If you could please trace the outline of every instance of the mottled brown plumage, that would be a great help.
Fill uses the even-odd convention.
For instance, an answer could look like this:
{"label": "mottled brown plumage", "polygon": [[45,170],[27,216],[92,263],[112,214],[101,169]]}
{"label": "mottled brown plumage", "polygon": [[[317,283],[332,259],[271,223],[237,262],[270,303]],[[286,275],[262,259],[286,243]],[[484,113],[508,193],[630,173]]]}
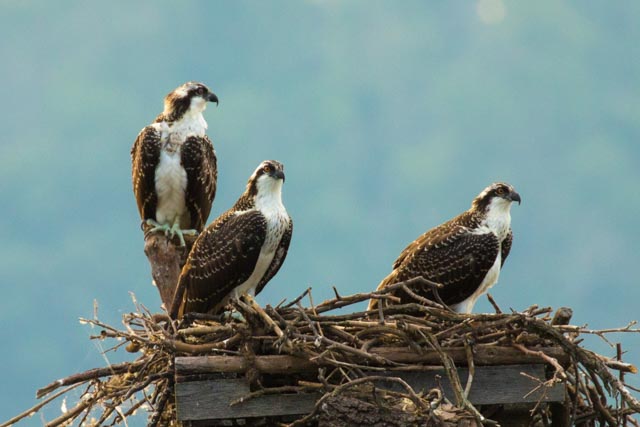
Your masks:
{"label": "mottled brown plumage", "polygon": [[217,97],[205,86],[199,83],[188,82],[168,94],[165,99],[165,109],[152,124],[142,129],[131,150],[133,188],[140,216],[144,223],[154,226],[153,231],[162,231],[178,234],[182,243],[182,231],[200,232],[204,228],[216,193],[217,173],[217,160],[212,143],[205,133],[207,125],[202,116],[207,101],[218,103]]}
{"label": "mottled brown plumage", "polygon": [[[513,235],[510,225],[510,206],[513,201],[520,201],[520,197],[510,184],[494,183],[481,192],[474,200],[469,210],[442,224],[426,232],[405,248],[393,265],[393,270],[378,286],[379,291],[390,285],[417,277],[422,277],[444,285],[437,293],[445,303],[460,311],[470,312],[476,299],[497,281],[500,269],[510,252]],[[412,289],[415,293],[431,300],[435,299],[430,287]],[[399,289],[395,295],[401,298],[401,303],[416,302],[407,294]],[[371,300],[369,309],[376,309],[379,300]],[[500,263],[492,269],[498,258],[500,254]]]}
{"label": "mottled brown plumage", "polygon": [[283,166],[278,162],[271,160],[262,163],[250,178],[246,190],[234,205],[206,228],[197,239],[182,271],[171,312],[172,316],[182,317],[183,313],[215,313],[222,309],[229,299],[247,293],[253,296],[258,294],[277,272],[283,263],[287,253],[292,234],[293,223],[281,202],[281,187],[284,180]]}

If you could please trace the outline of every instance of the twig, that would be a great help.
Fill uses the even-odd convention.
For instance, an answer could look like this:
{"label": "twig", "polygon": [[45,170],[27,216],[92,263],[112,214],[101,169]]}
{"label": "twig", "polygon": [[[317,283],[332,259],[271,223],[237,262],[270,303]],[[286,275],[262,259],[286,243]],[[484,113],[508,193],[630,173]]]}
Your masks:
{"label": "twig", "polygon": [[0,427],[8,427],[16,423],[24,418],[31,417],[38,411],[52,401],[74,389],[83,384],[81,383],[76,383],[52,395],[46,399],[35,405],[23,412],[17,415],[4,423],[0,424]]}
{"label": "twig", "polygon": [[525,347],[521,344],[513,343],[512,346],[520,351],[525,354],[537,356],[554,367],[555,371],[554,375],[558,375],[563,380],[567,378],[564,368],[558,363],[557,359],[547,355],[543,351],[539,351],[531,350]]}
{"label": "twig", "polygon": [[467,380],[464,391],[464,396],[467,400],[471,389],[475,372],[475,368],[472,349],[470,345],[466,339],[464,345],[466,356],[467,356],[468,374]]}
{"label": "twig", "polygon": [[258,314],[263,320],[276,334],[281,340],[284,336],[284,334],[280,328],[273,320],[255,301],[251,296],[247,294],[244,297],[249,304]]}
{"label": "twig", "polygon": [[82,373],[71,375],[65,378],[56,381],[36,391],[36,397],[40,398],[60,387],[73,384],[80,383],[105,376],[119,374],[125,372],[133,372],[145,363],[147,359],[142,359],[135,362],[124,362],[119,364],[111,365],[107,367],[91,369]]}
{"label": "twig", "polygon": [[498,314],[502,314],[502,311],[494,299],[491,295],[492,294],[486,293],[487,297],[490,303],[493,307],[496,313]]}

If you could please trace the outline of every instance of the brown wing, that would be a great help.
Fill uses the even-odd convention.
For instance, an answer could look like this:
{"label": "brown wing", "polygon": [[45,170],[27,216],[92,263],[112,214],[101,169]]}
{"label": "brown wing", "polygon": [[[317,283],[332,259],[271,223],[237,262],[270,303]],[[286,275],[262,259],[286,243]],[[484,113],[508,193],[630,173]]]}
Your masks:
{"label": "brown wing", "polygon": [[509,229],[509,231],[506,237],[502,242],[501,247],[501,267],[503,266],[505,261],[509,254],[511,249],[513,238],[513,234],[511,229]]}
{"label": "brown wing", "polygon": [[277,273],[282,265],[287,255],[292,235],[293,223],[290,217],[289,219],[289,225],[280,241],[279,245],[275,252],[274,257],[271,263],[262,279],[256,287],[256,295],[260,293],[265,286]]}
{"label": "brown wing", "polygon": [[238,215],[232,214],[227,216],[221,223],[217,221],[206,228],[197,239],[180,276],[178,289],[184,289],[184,294],[179,315],[190,312],[204,313],[215,312],[222,307],[234,289],[248,279],[253,271],[265,239],[266,231],[266,221],[263,215],[257,211],[250,211]]}
{"label": "brown wing", "polygon": [[[470,296],[480,285],[485,276],[495,261],[499,248],[498,238],[493,233],[479,234],[472,234],[465,226],[449,227],[447,233],[438,234],[434,232],[423,235],[405,250],[402,261],[390,275],[382,281],[377,289],[381,289],[389,285],[421,276],[444,286],[438,292],[443,301],[449,305],[457,304]],[[434,301],[434,296],[429,288],[413,289],[416,293]],[[402,291],[395,294],[400,297],[402,303],[413,302],[411,298]],[[372,303],[370,307],[375,308],[376,304]]]}
{"label": "brown wing", "polygon": [[151,219],[155,219],[157,203],[158,202],[155,187],[155,170],[159,162],[161,146],[161,134],[153,126],[146,126],[139,134],[135,141],[131,151],[132,165],[132,175],[133,189],[136,200],[139,213],[142,220]]}
{"label": "brown wing", "polygon": [[216,192],[217,180],[217,161],[215,151],[210,140],[207,136],[201,137],[192,136],[187,138],[181,150],[181,161],[187,175],[187,186],[185,196],[186,206],[189,211],[191,221],[189,227],[201,231],[204,227],[208,218]]}
{"label": "brown wing", "polygon": [[426,232],[411,243],[405,248],[394,262],[391,268],[396,269],[402,265],[406,258],[416,252],[419,246],[427,246],[432,245],[441,240],[443,236],[454,234],[461,229],[459,224],[467,224],[468,226],[472,226],[476,225],[476,219],[467,211],[454,218],[431,229]]}

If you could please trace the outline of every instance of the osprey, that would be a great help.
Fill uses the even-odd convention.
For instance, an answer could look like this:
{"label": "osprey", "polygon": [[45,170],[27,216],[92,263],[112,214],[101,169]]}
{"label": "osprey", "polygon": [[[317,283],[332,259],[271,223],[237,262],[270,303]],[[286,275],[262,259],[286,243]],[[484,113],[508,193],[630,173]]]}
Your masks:
{"label": "osprey", "polygon": [[261,163],[250,178],[245,191],[232,208],[228,210],[207,227],[198,237],[182,270],[171,311],[172,317],[182,317],[184,313],[216,313],[232,298],[238,298],[245,293],[252,297],[259,293],[280,268],[286,257],[292,234],[293,223],[282,202],[281,193],[285,177],[282,164],[271,159]]}
{"label": "osprey", "polygon": [[144,224],[151,226],[150,232],[161,231],[171,236],[178,235],[181,246],[185,245],[183,234],[195,235],[203,229],[209,214],[216,190],[217,174],[217,162],[214,148],[206,134],[207,124],[202,114],[206,107],[207,102],[218,102],[218,98],[203,83],[187,82],[167,95],[164,101],[164,111],[156,118],[152,124],[143,128],[137,137],[131,151],[133,188],[137,203],[139,213]]}
{"label": "osprey", "polygon": [[[501,268],[510,252],[513,236],[510,224],[510,209],[513,201],[521,202],[520,196],[511,185],[504,183],[493,183],[482,191],[473,201],[470,209],[450,220],[428,231],[405,248],[393,265],[393,270],[379,285],[377,289],[381,290],[390,285],[417,277],[421,277],[444,285],[437,293],[443,302],[458,312],[470,313],[477,299],[497,282]],[[412,289],[418,295],[434,300],[434,296],[430,288]],[[400,290],[395,295],[401,298],[401,303],[415,302],[407,293]],[[370,310],[377,308],[378,300],[372,299],[369,305]]]}

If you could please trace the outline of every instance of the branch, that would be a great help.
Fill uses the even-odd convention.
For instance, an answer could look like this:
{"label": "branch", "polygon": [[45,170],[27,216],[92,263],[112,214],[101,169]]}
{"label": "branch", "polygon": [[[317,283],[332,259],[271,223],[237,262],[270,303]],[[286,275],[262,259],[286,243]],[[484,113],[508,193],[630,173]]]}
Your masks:
{"label": "branch", "polygon": [[118,374],[126,372],[133,372],[145,364],[146,360],[142,359],[135,362],[125,362],[101,368],[97,368],[86,371],[82,373],[71,375],[65,378],[56,381],[36,391],[36,397],[40,398],[60,387],[84,382],[106,376]]}
{"label": "branch", "polygon": [[[158,289],[164,308],[169,311],[173,302],[175,292],[182,268],[186,261],[191,241],[190,239],[185,247],[176,246],[169,238],[162,234],[156,233],[145,233],[145,242],[144,251],[151,267],[151,272],[154,284]],[[194,238],[191,236],[185,236],[185,240],[189,237]]]}

